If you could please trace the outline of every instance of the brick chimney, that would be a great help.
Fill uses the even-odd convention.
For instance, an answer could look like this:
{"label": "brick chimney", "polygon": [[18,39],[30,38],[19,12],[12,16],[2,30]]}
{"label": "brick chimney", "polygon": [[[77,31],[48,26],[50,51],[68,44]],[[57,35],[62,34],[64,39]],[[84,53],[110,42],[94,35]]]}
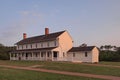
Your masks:
{"label": "brick chimney", "polygon": [[26,39],[27,38],[27,34],[25,33],[23,33],[23,39]]}
{"label": "brick chimney", "polygon": [[49,33],[49,28],[45,28],[45,35],[48,35]]}

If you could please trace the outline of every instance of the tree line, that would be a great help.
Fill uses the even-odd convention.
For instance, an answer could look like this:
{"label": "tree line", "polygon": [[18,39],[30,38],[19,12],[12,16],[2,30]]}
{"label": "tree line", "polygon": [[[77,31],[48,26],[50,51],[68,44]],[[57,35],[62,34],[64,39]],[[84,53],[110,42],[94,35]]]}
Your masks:
{"label": "tree line", "polygon": [[9,58],[9,52],[13,50],[15,50],[15,46],[7,47],[9,46],[4,46],[4,45],[0,43],[0,59],[3,60],[9,60],[10,56]]}
{"label": "tree line", "polygon": [[99,60],[102,61],[120,61],[120,47],[113,46],[109,45],[103,45],[105,46],[101,46],[100,49]]}

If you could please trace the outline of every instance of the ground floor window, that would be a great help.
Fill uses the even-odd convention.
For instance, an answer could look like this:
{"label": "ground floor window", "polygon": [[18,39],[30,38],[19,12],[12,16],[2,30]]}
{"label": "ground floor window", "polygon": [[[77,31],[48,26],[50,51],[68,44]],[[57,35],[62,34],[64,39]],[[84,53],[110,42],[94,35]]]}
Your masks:
{"label": "ground floor window", "polygon": [[14,55],[15,54],[11,53],[11,57],[14,57]]}
{"label": "ground floor window", "polygon": [[41,52],[41,57],[43,57],[43,52]]}
{"label": "ground floor window", "polygon": [[65,53],[63,51],[63,57],[65,57]]}
{"label": "ground floor window", "polygon": [[57,57],[57,52],[53,52],[54,55],[52,56]]}
{"label": "ground floor window", "polygon": [[75,57],[75,53],[73,53],[73,57]]}
{"label": "ground floor window", "polygon": [[24,57],[24,53],[22,53],[22,57]]}
{"label": "ground floor window", "polygon": [[51,56],[50,55],[50,52],[47,52],[47,57]]}
{"label": "ground floor window", "polygon": [[15,53],[15,57],[17,57],[17,53]]}
{"label": "ground floor window", "polygon": [[89,56],[88,55],[87,51],[86,53],[85,51],[85,57]]}

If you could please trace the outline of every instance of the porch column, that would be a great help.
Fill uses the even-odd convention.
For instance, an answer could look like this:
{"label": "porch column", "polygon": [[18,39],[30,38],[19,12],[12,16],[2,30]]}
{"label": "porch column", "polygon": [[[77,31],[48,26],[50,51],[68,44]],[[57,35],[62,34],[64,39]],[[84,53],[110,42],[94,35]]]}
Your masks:
{"label": "porch column", "polygon": [[19,60],[19,53],[17,53],[16,56],[16,60]]}
{"label": "porch column", "polygon": [[31,52],[32,56],[31,57],[32,60],[34,60],[34,56],[33,52]]}
{"label": "porch column", "polygon": [[28,59],[27,54],[25,51],[25,60],[27,60]]}
{"label": "porch column", "polygon": [[45,58],[47,62],[47,50],[46,53]]}
{"label": "porch column", "polygon": [[41,52],[39,52],[39,60],[41,60]]}
{"label": "porch column", "polygon": [[23,52],[22,55],[22,59],[25,60],[25,52]]}
{"label": "porch column", "polygon": [[10,57],[10,61],[11,59],[11,53],[9,53]]}
{"label": "porch column", "polygon": [[22,54],[21,56],[21,54],[23,53],[19,53],[20,61],[21,59]]}
{"label": "porch column", "polygon": [[53,62],[53,51],[51,51],[51,59]]}

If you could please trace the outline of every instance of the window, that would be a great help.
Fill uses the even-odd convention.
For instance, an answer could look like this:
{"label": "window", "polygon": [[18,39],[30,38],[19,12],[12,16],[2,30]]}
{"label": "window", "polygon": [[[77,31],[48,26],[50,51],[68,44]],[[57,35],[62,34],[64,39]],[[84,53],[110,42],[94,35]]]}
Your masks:
{"label": "window", "polygon": [[32,53],[30,53],[29,54],[32,58]]}
{"label": "window", "polygon": [[11,57],[14,57],[13,53],[11,53]]}
{"label": "window", "polygon": [[36,44],[36,49],[37,47],[37,42]]}
{"label": "window", "polygon": [[55,57],[57,57],[57,52],[55,50],[53,53],[54,58]]}
{"label": "window", "polygon": [[38,57],[38,53],[35,53],[35,56]]}
{"label": "window", "polygon": [[50,55],[50,52],[47,52],[47,57],[51,56]]}
{"label": "window", "polygon": [[22,44],[22,48],[23,50],[23,46]]}
{"label": "window", "polygon": [[63,57],[65,57],[65,53],[63,51]]}
{"label": "window", "polygon": [[86,53],[85,51],[85,57],[89,56],[88,55],[87,51]]}
{"label": "window", "polygon": [[15,53],[15,57],[17,57],[17,53]]}
{"label": "window", "polygon": [[18,48],[19,50],[19,46],[18,44]]}
{"label": "window", "polygon": [[47,42],[47,46],[49,47],[49,42]]}
{"label": "window", "polygon": [[56,41],[54,41],[54,45],[56,46]]}
{"label": "window", "polygon": [[22,57],[24,57],[24,53],[22,53]]}
{"label": "window", "polygon": [[73,57],[75,57],[75,53],[73,53]]}
{"label": "window", "polygon": [[41,47],[43,47],[43,43],[41,43]]}
{"label": "window", "polygon": [[32,48],[32,43],[31,45],[31,50]]}
{"label": "window", "polygon": [[26,50],[28,46],[26,44]]}
{"label": "window", "polygon": [[43,52],[41,52],[41,57],[43,57]]}

